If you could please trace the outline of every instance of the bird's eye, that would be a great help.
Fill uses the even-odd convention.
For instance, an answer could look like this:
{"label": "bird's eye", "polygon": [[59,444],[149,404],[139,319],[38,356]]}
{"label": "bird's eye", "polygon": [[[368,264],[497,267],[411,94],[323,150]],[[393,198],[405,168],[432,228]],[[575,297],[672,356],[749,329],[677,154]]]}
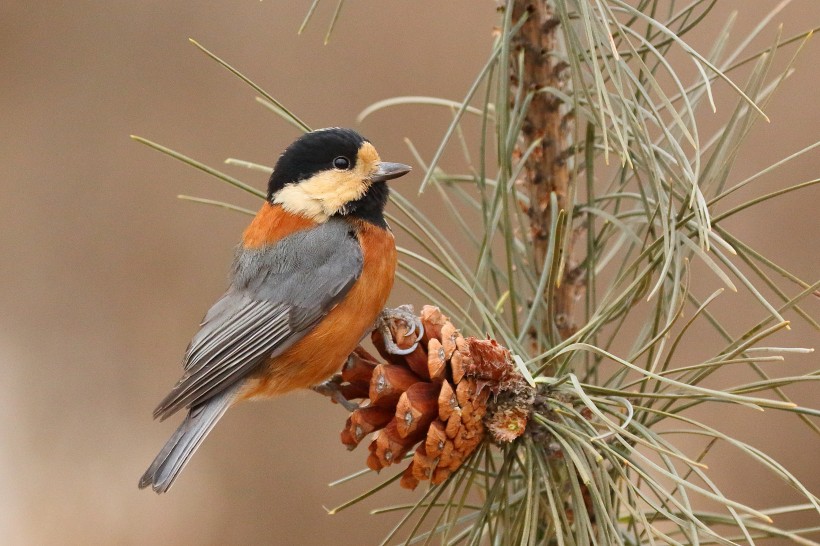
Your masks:
{"label": "bird's eye", "polygon": [[343,156],[339,156],[333,160],[333,166],[337,169],[343,170],[350,168],[350,160]]}

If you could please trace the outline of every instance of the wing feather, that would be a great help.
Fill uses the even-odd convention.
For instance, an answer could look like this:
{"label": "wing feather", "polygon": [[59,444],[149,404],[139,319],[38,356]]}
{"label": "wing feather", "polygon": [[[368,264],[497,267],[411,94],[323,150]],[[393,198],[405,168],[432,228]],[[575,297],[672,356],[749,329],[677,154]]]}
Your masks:
{"label": "wing feather", "polygon": [[256,250],[241,250],[237,253],[230,289],[208,312],[185,355],[183,377],[153,412],[155,416],[163,419],[184,407],[192,407],[210,399],[255,371],[272,357],[282,352],[309,332],[346,294],[361,274],[362,254],[357,240],[350,236],[349,226],[342,220],[332,219],[325,224],[284,238],[274,245]]}

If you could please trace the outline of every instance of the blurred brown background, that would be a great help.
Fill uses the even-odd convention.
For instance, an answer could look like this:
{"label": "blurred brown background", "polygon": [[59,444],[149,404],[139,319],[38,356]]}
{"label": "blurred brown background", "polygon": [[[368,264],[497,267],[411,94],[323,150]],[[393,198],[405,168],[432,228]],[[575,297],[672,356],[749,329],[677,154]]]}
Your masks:
{"label": "blurred brown background", "polygon": [[[218,426],[170,494],[160,497],[136,488],[137,479],[178,421],[154,423],[150,411],[178,377],[180,357],[203,312],[223,290],[233,249],[247,217],[174,199],[179,192],[227,200],[255,208],[255,201],[128,139],[131,133],[150,138],[218,167],[229,156],[270,164],[297,132],[253,102],[254,93],[187,43],[192,36],[245,72],[314,126],[354,125],[356,114],[373,101],[396,95],[431,95],[460,100],[486,56],[496,18],[493,1],[347,2],[330,44],[321,44],[335,2],[323,2],[304,36],[295,33],[310,3],[242,0],[227,2],[6,2],[0,4],[0,404],[0,540],[5,544],[369,544],[378,542],[394,520],[389,516],[368,516],[367,509],[417,498],[394,487],[366,504],[331,517],[323,510],[356,495],[367,481],[328,490],[327,483],[363,467],[363,452],[348,453],[337,441],[344,411],[309,392],[234,409]],[[819,50],[816,39],[797,62],[797,70],[767,109],[773,123],[758,124],[732,178],[736,181],[818,139],[817,62]],[[812,190],[773,201],[765,215],[745,214],[730,224],[737,233],[811,282],[817,274],[818,191]],[[738,434],[776,456],[817,492],[818,441],[795,419],[732,410]],[[409,135],[428,160],[449,120],[446,110],[401,107],[371,116],[360,128],[389,160],[413,162],[401,139]],[[708,461],[723,488],[759,508],[796,498],[775,481],[750,480],[733,451],[717,448]],[[752,27],[757,11],[774,2],[722,1],[719,12],[694,40],[703,47],[731,9],[742,8],[733,45]],[[817,153],[762,179],[745,197],[815,177],[820,170]],[[799,0],[781,15],[786,37],[819,23],[817,0]],[[740,328],[757,322],[764,314],[743,294],[726,296]],[[817,336],[801,324],[778,340],[785,345],[817,345]],[[789,390],[799,402],[817,405],[817,389],[809,386]],[[264,175],[224,167],[261,188]],[[783,366],[810,369],[815,357],[794,357]],[[424,303],[400,287],[391,302]],[[419,172],[399,184],[415,187]],[[760,46],[774,38],[773,26]]]}

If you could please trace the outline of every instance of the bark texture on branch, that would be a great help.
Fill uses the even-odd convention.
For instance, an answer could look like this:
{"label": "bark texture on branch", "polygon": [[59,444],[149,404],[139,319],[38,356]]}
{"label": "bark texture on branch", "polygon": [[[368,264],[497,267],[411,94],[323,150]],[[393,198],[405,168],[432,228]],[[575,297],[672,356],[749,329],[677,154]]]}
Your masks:
{"label": "bark texture on branch", "polygon": [[[562,102],[552,94],[541,92],[533,96],[522,127],[520,149],[525,150],[537,139],[542,139],[528,159],[520,181],[528,194],[530,202],[527,212],[530,222],[530,235],[534,250],[534,267],[536,274],[540,275],[548,249],[551,223],[550,196],[555,192],[559,211],[566,208],[570,182],[567,154],[572,121],[561,108]],[[552,53],[556,48],[559,22],[547,0],[513,0],[512,21],[518,21],[526,14],[528,18],[512,42],[510,65],[513,92],[520,88],[527,92],[550,87],[560,89],[565,87],[564,71],[569,67],[564,62],[556,60]],[[576,331],[573,315],[574,307],[583,290],[583,274],[572,257],[572,246],[570,243],[567,263],[560,285],[555,291],[554,312],[553,320],[563,339]],[[519,60],[523,51],[523,81],[518,81]],[[571,244],[576,237],[569,233]]]}

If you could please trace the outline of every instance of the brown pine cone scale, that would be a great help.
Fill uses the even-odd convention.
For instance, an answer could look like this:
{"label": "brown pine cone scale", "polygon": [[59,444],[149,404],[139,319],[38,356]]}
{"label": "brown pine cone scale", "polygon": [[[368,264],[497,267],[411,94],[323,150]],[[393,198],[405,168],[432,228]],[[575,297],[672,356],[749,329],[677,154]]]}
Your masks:
{"label": "brown pine cone scale", "polygon": [[395,345],[404,350],[414,349],[404,356],[388,352],[382,330],[377,328],[371,336],[374,346],[387,363],[382,363],[360,347],[349,358],[342,371],[340,388],[348,399],[364,399],[349,417],[341,436],[342,443],[352,450],[370,433],[376,434],[369,445],[368,466],[377,471],[400,462],[413,450],[412,458],[399,481],[404,488],[413,489],[422,481],[428,480],[435,485],[443,482],[464,463],[486,436],[485,420],[495,441],[511,441],[523,432],[528,414],[505,406],[502,421],[495,423],[494,415],[487,415],[490,395],[525,385],[507,350],[492,340],[466,339],[437,307],[424,306],[419,317],[424,329],[420,339],[418,329],[399,318],[391,319],[387,324]]}

